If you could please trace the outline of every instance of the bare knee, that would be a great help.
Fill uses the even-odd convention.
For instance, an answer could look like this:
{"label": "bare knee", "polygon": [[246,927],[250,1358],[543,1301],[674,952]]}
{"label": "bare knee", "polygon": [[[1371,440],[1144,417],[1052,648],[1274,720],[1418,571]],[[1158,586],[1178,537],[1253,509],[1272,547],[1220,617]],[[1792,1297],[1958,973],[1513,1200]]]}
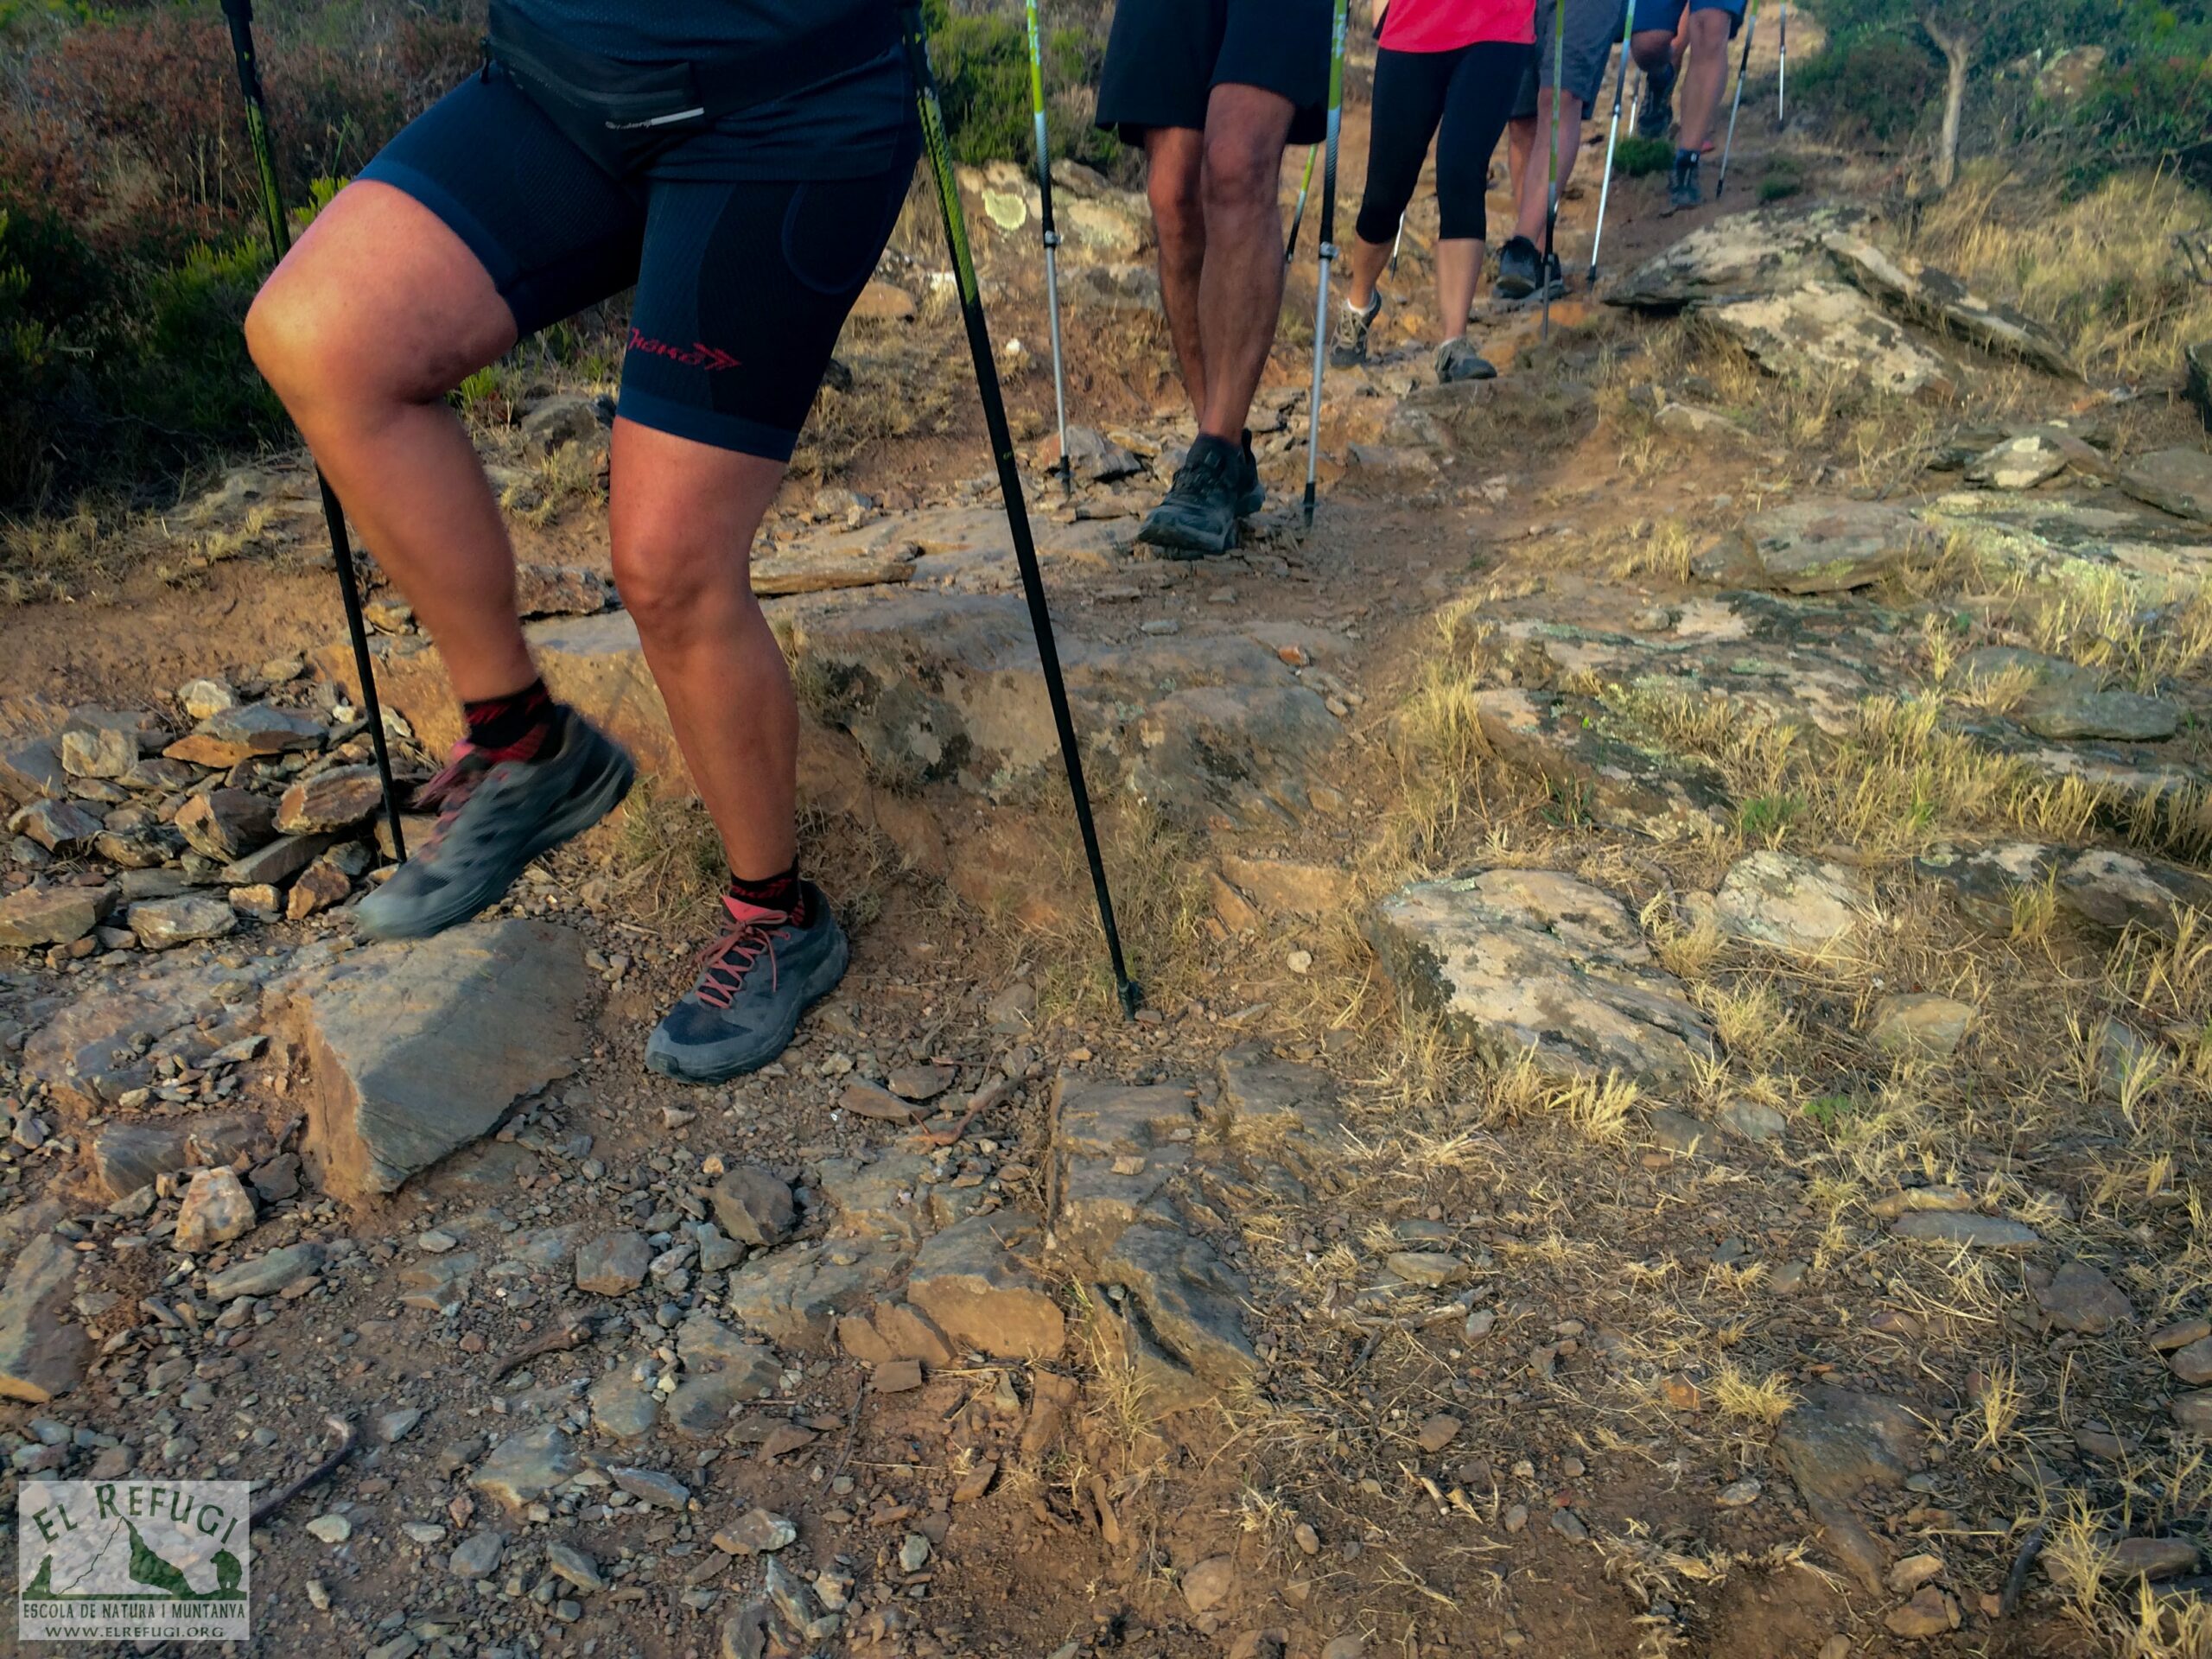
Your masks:
{"label": "bare knee", "polygon": [[293,414],[346,405],[430,402],[442,397],[467,370],[454,375],[354,320],[355,309],[315,274],[279,269],[261,289],[250,308],[243,327],[246,345],[257,368]]}
{"label": "bare knee", "polygon": [[1147,175],[1147,195],[1162,250],[1170,254],[1204,244],[1204,208],[1199,186],[1199,170],[1197,167],[1168,162],[1163,158],[1156,159]]}
{"label": "bare knee", "polygon": [[610,550],[613,573],[623,603],[645,639],[681,641],[705,627],[726,627],[730,605],[751,606],[747,561],[726,547],[709,546],[696,535],[673,523],[641,523],[632,520]]}
{"label": "bare knee", "polygon": [[1206,137],[1201,188],[1205,209],[1209,215],[1275,212],[1281,146],[1270,141],[1270,135],[1233,129],[1226,131],[1209,130]]}
{"label": "bare knee", "polygon": [[1656,72],[1669,66],[1672,60],[1673,35],[1671,31],[1649,31],[1634,35],[1631,41],[1631,54],[1638,67],[1649,72]]}

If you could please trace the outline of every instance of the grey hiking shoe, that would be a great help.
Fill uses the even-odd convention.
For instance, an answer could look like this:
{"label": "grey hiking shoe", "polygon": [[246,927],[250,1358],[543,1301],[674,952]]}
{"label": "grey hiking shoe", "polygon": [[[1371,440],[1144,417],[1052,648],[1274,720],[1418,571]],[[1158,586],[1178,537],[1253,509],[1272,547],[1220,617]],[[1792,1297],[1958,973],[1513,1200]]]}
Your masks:
{"label": "grey hiking shoe", "polygon": [[1497,372],[1494,365],[1482,357],[1462,335],[1443,342],[1435,351],[1433,360],[1436,378],[1441,385],[1461,381],[1495,378]]}
{"label": "grey hiking shoe", "polygon": [[1357,308],[1347,303],[1340,315],[1329,357],[1330,365],[1344,369],[1366,362],[1368,334],[1382,309],[1383,299],[1378,288],[1365,308]]}
{"label": "grey hiking shoe", "polygon": [[1637,112],[1635,128],[1637,136],[1649,139],[1664,139],[1673,122],[1672,96],[1677,73],[1671,64],[1660,72],[1645,73],[1645,93]]}
{"label": "grey hiking shoe", "polygon": [[1203,433],[1193,442],[1164,500],[1146,519],[1138,538],[1154,546],[1163,558],[1183,560],[1225,553],[1236,544],[1238,513],[1258,490],[1255,465],[1248,477],[1248,454],[1239,446]]}
{"label": "grey hiking shoe", "polygon": [[1674,162],[1669,187],[1669,213],[1694,209],[1701,205],[1703,200],[1700,171],[1700,156],[1695,151],[1678,150]]}
{"label": "grey hiking shoe", "polygon": [[442,809],[435,830],[381,887],[361,900],[355,912],[358,931],[378,938],[423,938],[467,919],[500,899],[531,859],[589,828],[620,803],[634,781],[635,767],[627,753],[573,710],[563,708],[550,751],[533,760],[494,761],[464,743],[457,747],[452,762],[416,796],[416,802]]}
{"label": "grey hiking shoe", "polygon": [[834,989],[843,977],[850,952],[848,939],[818,888],[804,885],[814,918],[809,926],[798,927],[788,915],[723,896],[730,928],[703,953],[699,981],[659,1023],[647,1043],[646,1061],[651,1070],[683,1081],[709,1084],[755,1071],[772,1061],[790,1045],[804,1011]]}

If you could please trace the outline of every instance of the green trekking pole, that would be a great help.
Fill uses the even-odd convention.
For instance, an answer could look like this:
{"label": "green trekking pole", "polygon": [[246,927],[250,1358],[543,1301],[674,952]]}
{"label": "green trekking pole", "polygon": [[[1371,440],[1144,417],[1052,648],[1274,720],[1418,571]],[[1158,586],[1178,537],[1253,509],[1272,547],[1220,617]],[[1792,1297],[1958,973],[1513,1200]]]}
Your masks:
{"label": "green trekking pole", "polygon": [[1553,289],[1552,272],[1555,263],[1555,234],[1560,204],[1561,182],[1558,153],[1561,124],[1560,107],[1564,78],[1564,30],[1566,0],[1555,0],[1554,27],[1553,113],[1548,153],[1548,194],[1543,265],[1541,275],[1543,301],[1541,340],[1548,342]]}
{"label": "green trekking pole", "polygon": [[1057,250],[1060,241],[1054,222],[1046,116],[1042,84],[1041,41],[1036,0],[1027,0],[1026,9],[1037,171],[1040,193],[1042,245],[1044,251],[1060,459],[1056,468],[1065,495],[1072,495],[1072,467],[1069,449],[1060,312],[1057,278]]}
{"label": "green trekking pole", "polygon": [[1715,200],[1724,192],[1734,134],[1737,124],[1755,29],[1757,0],[1749,0],[1745,23],[1745,35],[1721,164],[1716,181]]}
{"label": "green trekking pole", "polygon": [[1286,265],[1292,263],[1313,181],[1317,148],[1309,147],[1301,184],[1294,207],[1294,214],[1287,240],[1285,259]]}
{"label": "green trekking pole", "polygon": [[[355,566],[341,505],[318,466],[316,476],[346,620],[396,861],[404,861],[406,853],[401,815],[368,643]],[[261,187],[262,206],[274,263],[281,263],[289,248],[289,236],[276,167],[251,29],[251,0],[221,0],[232,41],[251,145]]]}
{"label": "green trekking pole", "polygon": [[1603,179],[1586,285],[1594,289],[1599,273],[1599,255],[1607,207],[1629,67],[1633,14],[1633,3],[1625,4],[1621,43],[1622,56],[1612,104]]}
{"label": "green trekking pole", "polygon": [[1338,251],[1333,240],[1348,0],[1334,0],[1325,147],[1324,182],[1319,233],[1320,241],[1313,371],[1309,399],[1308,457],[1303,502],[1304,525],[1309,531],[1313,522],[1317,499],[1319,435],[1327,328],[1330,276]]}
{"label": "green trekking pole", "polygon": [[900,12],[906,54],[918,103],[923,136],[956,274],[963,318],[1015,554],[1116,989],[1125,1016],[1134,1018],[1142,1001],[1142,989],[1129,977],[1124,958],[1023,492],[1012,437],[988,331],[936,83],[928,56],[925,25],[920,7],[908,4]]}

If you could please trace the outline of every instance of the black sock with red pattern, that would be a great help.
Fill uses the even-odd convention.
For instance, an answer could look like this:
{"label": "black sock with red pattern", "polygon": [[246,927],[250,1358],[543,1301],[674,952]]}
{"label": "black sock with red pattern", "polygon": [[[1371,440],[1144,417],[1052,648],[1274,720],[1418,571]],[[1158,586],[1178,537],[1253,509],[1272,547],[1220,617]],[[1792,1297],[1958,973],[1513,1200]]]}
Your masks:
{"label": "black sock with red pattern", "polygon": [[493,762],[536,759],[553,734],[559,706],[551,697],[541,677],[522,690],[505,697],[463,702],[467,744]]}
{"label": "black sock with red pattern", "polygon": [[789,869],[771,877],[753,881],[733,874],[726,890],[729,896],[749,906],[783,912],[801,928],[811,924],[810,906],[796,861]]}

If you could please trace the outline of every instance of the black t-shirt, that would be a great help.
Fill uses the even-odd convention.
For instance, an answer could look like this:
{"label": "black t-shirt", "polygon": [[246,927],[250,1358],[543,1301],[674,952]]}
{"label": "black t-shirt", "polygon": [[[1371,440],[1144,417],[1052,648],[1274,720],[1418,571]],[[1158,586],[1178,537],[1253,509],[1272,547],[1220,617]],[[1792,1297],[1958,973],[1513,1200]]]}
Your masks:
{"label": "black t-shirt", "polygon": [[[871,176],[895,164],[916,115],[902,50],[895,46],[874,60],[719,119],[712,128],[675,146],[651,166],[653,176],[682,179],[833,179]],[[704,67],[718,60],[741,62],[751,51],[799,35],[818,36],[846,28],[874,29],[893,9],[890,0],[702,0],[680,6],[646,0],[512,0],[516,9],[530,22],[579,49],[635,65],[686,61]]]}

